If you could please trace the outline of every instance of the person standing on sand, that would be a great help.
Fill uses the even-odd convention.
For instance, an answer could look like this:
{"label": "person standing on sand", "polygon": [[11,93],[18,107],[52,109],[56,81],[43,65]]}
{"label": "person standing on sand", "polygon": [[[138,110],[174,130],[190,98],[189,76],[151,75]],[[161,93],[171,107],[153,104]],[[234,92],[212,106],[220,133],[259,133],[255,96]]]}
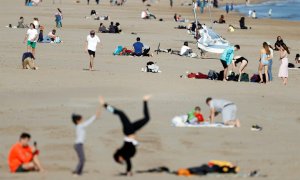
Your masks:
{"label": "person standing on sand", "polygon": [[220,60],[223,66],[224,70],[224,74],[223,81],[227,81],[228,66],[231,64],[234,57],[234,53],[240,49],[240,46],[238,45],[234,45],[236,46],[231,46],[227,48],[224,50],[222,55],[221,56]]}
{"label": "person standing on sand", "polygon": [[226,11],[227,15],[229,12],[229,4],[227,2],[225,7]]}
{"label": "person standing on sand", "polygon": [[87,5],[89,5],[90,0],[87,0]]}
{"label": "person standing on sand", "polygon": [[20,136],[19,140],[16,144],[11,147],[8,157],[8,163],[11,173],[22,173],[32,171],[36,171],[43,172],[44,170],[38,158],[39,152],[39,151],[36,146],[36,142],[35,142],[33,147],[29,147],[29,142],[31,138],[31,135],[27,133],[22,133]]}
{"label": "person standing on sand", "polygon": [[260,82],[258,83],[263,83],[264,81],[262,73],[263,67],[264,69],[266,81],[267,84],[269,82],[268,69],[269,61],[271,58],[271,54],[269,46],[265,41],[263,44],[263,47],[260,52],[260,59],[259,66],[258,70],[260,78]]}
{"label": "person standing on sand", "polygon": [[25,44],[27,40],[27,52],[31,52],[33,55],[34,56],[35,56],[36,42],[37,44],[38,36],[38,32],[35,28],[35,26],[32,22],[30,25],[30,28],[28,29],[24,39],[24,42]]}
{"label": "person standing on sand", "polygon": [[59,9],[61,8],[57,8],[57,11],[59,12],[55,13],[55,18],[56,26],[57,28],[61,28],[62,27],[62,23],[63,15],[61,10]]}
{"label": "person standing on sand", "polygon": [[268,67],[268,73],[269,81],[272,81],[273,80],[272,71],[273,60],[272,60],[274,56],[274,52],[273,48],[269,42],[267,42],[267,43],[269,47],[270,53],[270,57]]}
{"label": "person standing on sand", "polygon": [[[81,115],[76,114],[72,114],[72,120],[76,127],[76,138],[74,148],[77,154],[79,160],[78,164],[73,172],[74,176],[77,176],[82,175],[83,170],[85,162],[84,145],[83,146],[85,139],[86,133],[85,128],[89,126],[91,124],[98,118],[100,117],[101,113],[101,107],[99,107],[96,112],[96,114],[92,116],[92,117],[85,121],[81,120],[83,119]],[[99,97],[99,101],[100,103],[100,99]]]}
{"label": "person standing on sand", "polygon": [[286,85],[287,85],[288,79],[288,54],[290,54],[289,48],[284,44],[280,44],[277,48],[278,48],[280,52],[280,56],[281,64],[279,70],[278,77],[279,77],[283,80],[283,84]]}
{"label": "person standing on sand", "polygon": [[96,50],[97,44],[100,43],[100,40],[98,36],[96,34],[95,36],[95,31],[93,30],[91,30],[89,35],[87,37],[86,43],[85,52],[89,54],[90,59],[89,68],[90,71],[94,70],[94,65],[93,67],[94,61]]}
{"label": "person standing on sand", "polygon": [[173,0],[170,0],[170,6],[172,9],[173,5]]}
{"label": "person standing on sand", "polygon": [[209,119],[210,119],[210,123],[214,123],[215,116],[217,116],[220,112],[222,115],[222,117],[224,125],[233,125],[236,127],[241,127],[240,122],[236,115],[237,111],[237,106],[232,102],[222,99],[214,99],[210,97],[209,96],[206,100],[206,104],[209,106],[210,110],[210,114]]}
{"label": "person standing on sand", "polygon": [[133,175],[131,170],[132,170],[131,158],[136,154],[136,146],[138,145],[138,141],[136,139],[136,132],[142,128],[149,122],[150,118],[149,112],[148,109],[148,100],[152,97],[149,95],[147,95],[143,97],[143,105],[144,117],[134,122],[130,122],[130,120],[123,111],[122,111],[111,106],[106,103],[105,103],[104,99],[100,100],[101,105],[109,112],[110,112],[119,117],[123,127],[123,132],[125,136],[123,146],[115,152],[114,156],[113,156],[115,161],[120,164],[122,164],[126,163],[126,172],[120,175],[131,176]]}

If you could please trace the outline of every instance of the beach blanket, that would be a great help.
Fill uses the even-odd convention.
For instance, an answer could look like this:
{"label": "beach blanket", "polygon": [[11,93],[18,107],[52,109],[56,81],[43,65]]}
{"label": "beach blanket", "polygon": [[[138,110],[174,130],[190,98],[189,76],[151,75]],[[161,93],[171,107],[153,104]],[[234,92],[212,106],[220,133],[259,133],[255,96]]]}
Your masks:
{"label": "beach blanket", "polygon": [[187,123],[187,120],[188,116],[186,115],[180,115],[182,116],[177,116],[172,119],[172,126],[177,127],[191,127],[202,128],[206,127],[213,128],[234,128],[234,126],[232,125],[225,125],[222,123],[217,123],[219,122],[213,123],[205,122],[198,124],[191,124]]}

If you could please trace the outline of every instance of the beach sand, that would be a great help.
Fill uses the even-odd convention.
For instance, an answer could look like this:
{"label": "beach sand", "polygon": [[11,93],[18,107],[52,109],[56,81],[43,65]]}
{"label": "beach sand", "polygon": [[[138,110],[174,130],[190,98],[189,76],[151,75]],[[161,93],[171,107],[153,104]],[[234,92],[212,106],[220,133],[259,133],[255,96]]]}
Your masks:
{"label": "beach sand", "polygon": [[[73,148],[75,137],[74,127],[70,119],[71,112],[81,113],[86,119],[95,113],[98,95],[103,95],[108,102],[122,109],[134,120],[142,117],[142,95],[149,93],[153,94],[150,104],[151,122],[137,135],[140,143],[133,165],[134,170],[143,170],[160,166],[167,166],[173,170],[202,164],[214,159],[230,161],[240,166],[242,175],[256,169],[269,180],[298,179],[300,174],[299,138],[300,132],[299,100],[300,70],[289,70],[289,86],[283,86],[281,80],[277,78],[279,66],[279,54],[275,52],[273,71],[274,81],[266,85],[252,83],[220,82],[205,80],[183,79],[178,77],[187,71],[207,73],[210,69],[221,70],[222,66],[218,59],[220,55],[208,54],[211,59],[192,59],[161,53],[151,58],[140,58],[111,56],[117,44],[130,47],[138,35],[142,41],[154,50],[160,41],[162,48],[179,49],[185,40],[194,42],[193,38],[184,30],[173,29],[180,24],[173,22],[173,16],[175,12],[192,20],[191,7],[181,7],[176,0],[174,9],[169,8],[168,1],[153,5],[150,9],[159,18],[164,18],[163,23],[156,20],[140,20],[140,12],[146,8],[139,0],[131,0],[122,7],[112,7],[107,0],[97,7],[92,0],[89,7],[83,2],[77,5],[70,0],[64,1],[62,5],[52,5],[52,1],[46,1],[38,7],[25,7],[21,1],[2,0],[0,9],[1,21],[0,33],[1,37],[0,48],[0,117],[1,121],[0,132],[0,179],[72,179],[71,172],[78,161]],[[300,43],[299,39],[300,23],[266,19],[262,20],[246,19],[246,23],[252,30],[237,30],[233,33],[227,32],[228,23],[238,27],[239,13],[231,13],[225,16],[227,24],[222,25],[214,24],[213,29],[234,44],[240,44],[241,50],[236,53],[245,57],[251,62],[245,71],[251,75],[257,72],[259,53],[263,41],[274,43],[277,36],[281,35],[291,48],[290,63],[294,60],[295,54],[300,52]],[[120,119],[104,111],[101,118],[87,129],[87,138],[85,145],[87,160],[83,179],[123,179],[116,175],[126,168],[114,162],[112,156],[115,150],[122,145],[122,137]],[[204,101],[208,96],[227,99],[236,103],[238,107],[238,115],[243,126],[238,129],[182,128],[171,127],[171,119],[176,115],[184,114],[197,105],[201,106],[204,116],[208,117],[209,111]],[[64,13],[63,28],[57,31],[64,42],[60,44],[37,44],[36,62],[40,69],[36,71],[21,70],[21,55],[27,49],[22,42],[26,29],[11,29],[3,27],[11,23],[15,24],[20,16],[24,16],[26,24],[37,16],[48,34],[55,25],[53,16],[59,6]],[[7,164],[7,156],[10,146],[18,140],[19,134],[24,131],[31,133],[41,151],[40,158],[46,170],[46,173],[10,174]],[[88,66],[88,55],[84,53],[84,41],[90,29],[97,29],[100,22],[84,18],[93,8],[103,15],[109,15],[112,21],[120,23],[124,33],[120,34],[96,34],[101,38],[103,45],[98,48],[95,61],[96,71],[90,72],[85,70]],[[136,174],[131,179],[157,179],[170,180],[183,178],[165,174]],[[139,70],[150,60],[157,62],[163,72],[158,74],[143,73]],[[206,179],[245,179],[235,175],[208,175]],[[250,131],[252,124],[258,124],[263,127],[263,131],[259,132]],[[213,19],[218,19],[224,12],[213,9],[212,13]],[[207,11],[204,15],[200,15],[201,22],[210,25]],[[195,43],[190,43],[193,50],[199,54]],[[109,21],[104,21],[105,25],[109,26]],[[197,179],[200,177],[192,177],[188,179]],[[130,33],[137,32],[136,36]]]}

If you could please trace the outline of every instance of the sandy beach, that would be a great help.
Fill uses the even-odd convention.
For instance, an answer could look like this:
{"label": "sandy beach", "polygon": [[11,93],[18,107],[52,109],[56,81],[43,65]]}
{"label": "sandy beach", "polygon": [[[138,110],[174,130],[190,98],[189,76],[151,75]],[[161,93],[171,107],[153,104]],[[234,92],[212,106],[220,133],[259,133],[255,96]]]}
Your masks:
{"label": "sandy beach", "polygon": [[[153,94],[153,98],[149,102],[151,121],[138,135],[139,143],[138,152],[133,161],[133,170],[143,170],[160,166],[168,166],[171,170],[200,165],[214,159],[231,161],[241,167],[241,175],[209,175],[202,178],[211,179],[246,179],[241,176],[255,169],[267,177],[258,179],[280,180],[285,179],[297,180],[300,175],[300,141],[299,88],[300,70],[289,70],[289,84],[285,87],[277,76],[280,64],[278,51],[274,53],[273,66],[274,81],[268,84],[227,82],[179,78],[185,71],[206,73],[211,69],[218,71],[223,70],[217,54],[209,54],[207,59],[194,59],[163,53],[149,57],[121,57],[111,55],[119,44],[130,48],[138,36],[142,42],[150,46],[152,53],[161,42],[161,48],[180,49],[184,41],[189,41],[193,51],[200,55],[193,37],[184,30],[173,29],[179,25],[187,25],[174,22],[173,17],[175,12],[193,21],[192,7],[180,6],[181,1],[174,1],[174,8],[169,8],[169,1],[162,1],[158,4],[152,4],[150,9],[156,16],[165,20],[140,20],[140,12],[147,8],[140,0],[130,0],[123,6],[111,6],[108,1],[103,1],[97,6],[93,0],[88,7],[84,1],[77,5],[71,0],[63,0],[61,5],[46,1],[37,7],[25,7],[23,1],[3,0],[0,9],[0,50],[0,144],[0,179],[73,179],[71,172],[77,163],[77,159],[73,146],[75,138],[75,130],[70,118],[72,112],[80,113],[87,119],[95,113],[98,95],[103,95],[108,102],[124,110],[133,120],[142,117],[142,98],[144,94]],[[226,30],[229,24],[237,26],[241,15],[235,11],[225,16],[227,24],[214,24],[213,29],[233,44],[239,44],[241,49],[237,54],[245,57],[250,61],[246,71],[250,76],[257,72],[260,48],[265,40],[274,45],[277,35],[281,36],[291,49],[289,61],[294,63],[295,54],[300,53],[300,22],[292,22],[279,20],[246,18],[246,26],[252,26],[251,30],[237,30],[231,33]],[[112,157],[114,152],[122,143],[123,136],[119,119],[104,111],[100,119],[87,129],[87,138],[85,145],[87,159],[84,174],[80,179],[124,179],[116,175],[126,168],[115,163]],[[171,120],[174,116],[187,113],[197,105],[201,106],[204,117],[208,119],[209,111],[204,100],[209,96],[231,100],[238,105],[238,116],[243,127],[231,129],[209,128],[176,128],[171,126]],[[15,25],[21,15],[28,25],[35,16],[39,18],[46,34],[55,27],[54,15],[58,6],[64,12],[63,28],[57,30],[57,34],[63,39],[63,44],[38,44],[36,54],[38,71],[23,70],[21,66],[21,55],[27,50],[23,40],[27,29],[15,29],[5,28],[9,23]],[[37,141],[41,152],[40,158],[46,170],[45,173],[11,174],[7,164],[7,156],[11,145],[17,142],[20,133],[25,131],[32,134],[32,140]],[[84,43],[91,28],[97,30],[100,22],[108,26],[111,21],[120,23],[123,30],[121,34],[98,34],[103,44],[98,47],[95,62],[96,71],[90,72],[85,70],[88,66],[88,56],[84,51]],[[130,179],[145,180],[160,179],[164,180],[183,179],[172,174],[136,174]],[[163,73],[154,74],[140,72],[149,60],[157,62]],[[101,15],[110,15],[110,21],[98,21],[85,18],[93,8]],[[199,16],[201,22],[210,25],[209,15],[207,11]],[[215,21],[225,12],[218,9],[212,9],[212,16]],[[263,131],[255,132],[249,130],[254,123],[263,127]],[[194,176],[188,179],[199,179]],[[219,116],[216,121],[222,121]]]}

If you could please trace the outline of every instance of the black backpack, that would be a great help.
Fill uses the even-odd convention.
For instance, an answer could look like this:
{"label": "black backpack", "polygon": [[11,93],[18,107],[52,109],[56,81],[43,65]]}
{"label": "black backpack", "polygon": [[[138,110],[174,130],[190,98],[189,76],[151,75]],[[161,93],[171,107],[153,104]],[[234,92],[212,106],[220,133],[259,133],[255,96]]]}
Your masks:
{"label": "black backpack", "polygon": [[219,76],[219,74],[217,72],[213,70],[209,70],[208,75],[208,79],[213,80],[217,80]]}
{"label": "black backpack", "polygon": [[240,81],[243,82],[249,82],[249,75],[247,73],[243,73],[242,72]]}

